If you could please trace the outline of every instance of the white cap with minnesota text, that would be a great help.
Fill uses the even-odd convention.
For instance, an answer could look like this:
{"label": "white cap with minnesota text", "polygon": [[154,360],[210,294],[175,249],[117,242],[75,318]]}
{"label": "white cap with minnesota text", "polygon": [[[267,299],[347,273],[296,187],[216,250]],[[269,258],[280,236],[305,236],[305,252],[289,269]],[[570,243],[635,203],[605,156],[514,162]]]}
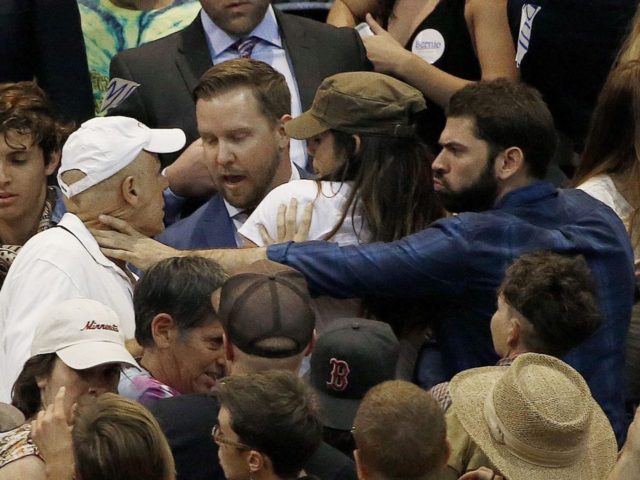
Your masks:
{"label": "white cap with minnesota text", "polygon": [[125,337],[120,327],[120,320],[113,310],[101,303],[90,299],[78,298],[65,301],[48,310],[40,320],[36,328],[31,350],[31,356],[42,354],[55,353],[70,368],[81,370],[107,363],[123,363],[137,367],[137,363],[125,347]]}

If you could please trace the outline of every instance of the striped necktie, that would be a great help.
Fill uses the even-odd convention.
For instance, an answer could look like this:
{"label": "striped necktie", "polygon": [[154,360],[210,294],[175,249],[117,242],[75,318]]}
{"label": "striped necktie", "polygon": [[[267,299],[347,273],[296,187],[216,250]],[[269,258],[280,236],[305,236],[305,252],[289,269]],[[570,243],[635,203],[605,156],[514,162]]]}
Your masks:
{"label": "striped necktie", "polygon": [[238,40],[235,44],[237,50],[240,58],[250,58],[253,50],[255,46],[259,40],[257,37],[253,36]]}

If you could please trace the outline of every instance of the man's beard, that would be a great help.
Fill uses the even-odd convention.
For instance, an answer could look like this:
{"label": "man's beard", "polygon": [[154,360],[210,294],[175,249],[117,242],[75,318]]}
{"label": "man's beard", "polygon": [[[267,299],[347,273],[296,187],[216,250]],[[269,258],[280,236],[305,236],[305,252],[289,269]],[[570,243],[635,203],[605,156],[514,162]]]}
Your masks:
{"label": "man's beard", "polygon": [[497,197],[498,189],[498,183],[494,171],[495,159],[488,159],[487,164],[480,176],[472,185],[458,192],[453,192],[446,190],[439,191],[437,194],[446,210],[453,213],[468,212],[478,212],[490,209],[494,204]]}

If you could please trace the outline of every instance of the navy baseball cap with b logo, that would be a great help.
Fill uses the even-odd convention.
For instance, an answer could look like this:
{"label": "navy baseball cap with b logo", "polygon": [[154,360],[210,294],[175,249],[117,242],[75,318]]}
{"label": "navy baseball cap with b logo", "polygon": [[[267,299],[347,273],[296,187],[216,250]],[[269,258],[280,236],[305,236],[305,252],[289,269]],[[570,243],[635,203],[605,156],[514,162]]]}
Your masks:
{"label": "navy baseball cap with b logo", "polygon": [[362,399],[369,389],[378,384],[394,378],[399,354],[399,343],[389,325],[378,321],[356,318],[346,318],[332,321],[318,338],[311,357],[310,380],[321,403],[321,415],[324,426],[347,431],[351,429],[356,412]]}

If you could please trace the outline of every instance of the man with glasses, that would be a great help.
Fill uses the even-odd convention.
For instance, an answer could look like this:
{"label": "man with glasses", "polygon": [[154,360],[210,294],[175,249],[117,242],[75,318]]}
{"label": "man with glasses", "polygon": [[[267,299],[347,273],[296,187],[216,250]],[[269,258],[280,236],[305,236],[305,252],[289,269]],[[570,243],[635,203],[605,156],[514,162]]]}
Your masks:
{"label": "man with glasses", "polygon": [[[314,342],[315,316],[310,306],[310,298],[306,282],[301,274],[291,268],[263,259],[238,271],[212,294],[212,305],[222,324],[227,373],[233,376],[254,374],[267,371],[279,371],[295,375],[299,372],[305,356],[311,352]],[[174,457],[179,478],[194,480],[230,480],[225,463],[223,448],[218,448],[212,439],[212,429],[218,421],[221,399],[208,395],[182,395],[161,400],[150,406],[169,442]],[[355,464],[348,457],[326,443],[320,443],[304,463],[304,471],[322,480],[356,480]],[[250,450],[257,447],[245,438],[241,440],[226,429],[223,421],[214,433],[218,442],[241,449]],[[289,432],[280,437],[288,441]],[[270,423],[262,429],[273,428]],[[255,480],[264,477],[255,474]]]}
{"label": "man with glasses", "polygon": [[217,394],[220,405],[218,424],[213,427],[213,438],[219,447],[218,456],[227,480],[269,480],[299,478],[306,463],[320,443],[322,429],[315,403],[308,385],[291,373],[278,371],[257,374],[230,376],[220,384]]}

